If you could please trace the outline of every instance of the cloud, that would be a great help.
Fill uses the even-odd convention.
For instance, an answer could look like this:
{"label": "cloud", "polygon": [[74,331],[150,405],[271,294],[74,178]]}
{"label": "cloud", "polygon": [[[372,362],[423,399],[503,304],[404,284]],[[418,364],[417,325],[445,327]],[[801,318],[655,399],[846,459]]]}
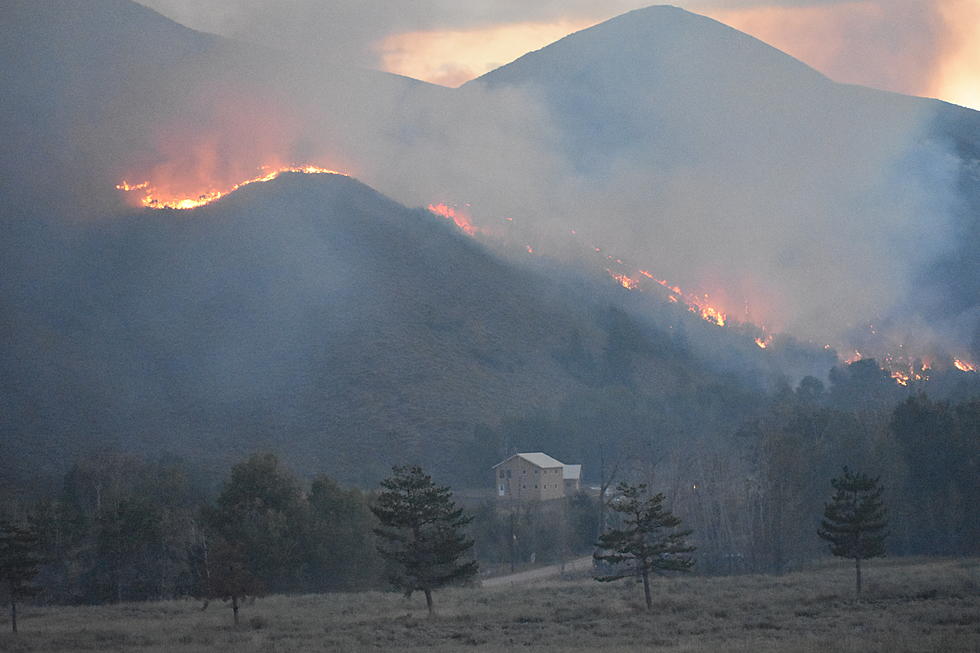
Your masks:
{"label": "cloud", "polygon": [[[394,3],[389,0],[215,0],[205,3],[194,0],[142,0],[144,4],[187,26],[349,65],[375,67],[447,85],[456,85],[578,29],[649,4],[646,0],[543,0],[532,3],[521,0],[413,0]],[[973,106],[980,105],[980,7],[972,0],[686,0],[678,3],[685,8],[709,15],[759,38],[810,64],[835,80],[911,94],[930,94]]]}

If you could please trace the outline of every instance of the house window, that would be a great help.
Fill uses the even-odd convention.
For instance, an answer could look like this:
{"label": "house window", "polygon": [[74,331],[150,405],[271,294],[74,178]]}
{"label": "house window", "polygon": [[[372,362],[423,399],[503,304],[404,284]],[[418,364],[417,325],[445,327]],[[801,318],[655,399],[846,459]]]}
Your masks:
{"label": "house window", "polygon": [[500,470],[499,474],[499,478],[503,478],[505,477],[505,473],[504,470]]}
{"label": "house window", "polygon": [[534,473],[537,474],[538,474],[539,470],[538,469],[534,469]]}
{"label": "house window", "polygon": [[534,486],[535,489],[538,489],[538,485],[536,483]]}
{"label": "house window", "polygon": [[509,468],[506,472],[506,476],[508,479],[511,478],[511,471]]}
{"label": "house window", "polygon": [[505,486],[501,483],[498,488],[498,495],[500,496],[504,496],[505,494]]}

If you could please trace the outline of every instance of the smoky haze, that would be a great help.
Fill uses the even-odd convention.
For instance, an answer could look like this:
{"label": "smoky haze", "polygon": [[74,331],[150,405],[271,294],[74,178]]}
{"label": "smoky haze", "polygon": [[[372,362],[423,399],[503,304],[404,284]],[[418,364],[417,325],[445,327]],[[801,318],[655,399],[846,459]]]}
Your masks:
{"label": "smoky haze", "polygon": [[[453,92],[407,84],[400,95],[378,95],[375,87],[352,92],[335,80],[293,94],[289,100],[302,107],[298,132],[312,155],[340,161],[366,182],[410,206],[439,201],[470,205],[475,218],[488,226],[513,217],[539,249],[558,245],[574,229],[587,252],[594,245],[691,290],[709,294],[731,315],[837,347],[855,347],[854,334],[886,321],[898,340],[929,321],[938,343],[956,353],[966,352],[976,324],[965,314],[917,316],[914,302],[923,272],[954,249],[961,180],[971,163],[931,131],[938,104],[835,84],[797,61],[711,20],[664,7],[637,12],[572,37]],[[336,102],[359,94],[365,102]]]}
{"label": "smoky haze", "polygon": [[[567,256],[597,247],[694,292],[706,293],[732,316],[840,348],[855,347],[855,334],[884,323],[895,338],[930,327],[930,340],[954,354],[965,355],[976,332],[976,301],[944,303],[951,274],[936,273],[936,261],[955,254],[970,200],[969,184],[976,157],[933,129],[941,104],[839,85],[768,46],[706,18],[672,8],[656,7],[634,12],[571,37],[455,91],[361,69],[196,35],[190,48],[179,39],[163,39],[111,74],[112,92],[99,88],[103,122],[84,120],[66,131],[85,135],[72,143],[93,170],[85,171],[105,204],[119,200],[114,183],[145,181],[193,195],[251,177],[260,165],[310,163],[346,171],[404,204],[420,207],[436,201],[470,205],[475,220],[490,226],[512,217],[527,242],[543,252]],[[70,60],[82,63],[107,56],[96,42]],[[920,312],[916,298],[929,271],[929,313]]]}

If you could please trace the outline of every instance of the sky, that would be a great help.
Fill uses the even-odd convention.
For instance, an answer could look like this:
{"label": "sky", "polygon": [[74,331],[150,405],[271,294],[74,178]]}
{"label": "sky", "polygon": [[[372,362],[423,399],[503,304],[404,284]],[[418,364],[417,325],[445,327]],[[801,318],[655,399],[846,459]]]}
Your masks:
{"label": "sky", "polygon": [[[566,35],[649,3],[641,0],[475,0],[211,0],[142,0],[143,4],[189,27],[356,65],[376,68],[448,86],[456,86]],[[676,5],[714,18],[757,37],[805,62],[836,81],[865,85],[889,91],[933,97],[980,109],[980,0],[675,0]]]}

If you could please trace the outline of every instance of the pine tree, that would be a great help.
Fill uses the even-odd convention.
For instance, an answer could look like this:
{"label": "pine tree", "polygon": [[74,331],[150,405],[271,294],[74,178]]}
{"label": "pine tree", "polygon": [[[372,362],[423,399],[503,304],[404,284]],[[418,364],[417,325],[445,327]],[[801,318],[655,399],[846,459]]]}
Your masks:
{"label": "pine tree", "polygon": [[12,632],[17,633],[17,602],[35,593],[35,589],[31,584],[32,579],[37,575],[41,562],[37,552],[39,544],[37,536],[31,528],[20,527],[6,522],[0,522],[0,581],[4,586],[10,602]]}
{"label": "pine tree", "polygon": [[477,574],[478,568],[476,561],[460,561],[474,543],[461,530],[473,520],[456,507],[449,488],[436,486],[430,477],[418,466],[394,466],[392,476],[381,482],[382,490],[371,509],[382,525],[374,531],[379,538],[378,552],[390,564],[389,577],[393,585],[409,596],[415,591],[424,591],[429,615],[433,614],[432,591],[447,584],[463,581]]}
{"label": "pine tree", "polygon": [[872,478],[862,473],[852,474],[845,465],[842,476],[832,479],[831,484],[836,491],[830,503],[826,504],[818,535],[830,543],[830,551],[834,556],[855,559],[856,593],[861,594],[861,560],[885,555],[884,541],[887,535],[886,510],[881,499],[884,490],[879,483],[879,478]]}
{"label": "pine tree", "polygon": [[693,559],[685,555],[696,549],[685,541],[693,530],[675,530],[682,521],[663,506],[664,494],[647,496],[647,486],[643,484],[633,486],[623,482],[618,487],[620,497],[610,503],[610,509],[623,515],[623,528],[610,530],[600,536],[598,544],[599,549],[613,552],[604,554],[596,551],[593,556],[595,560],[618,565],[629,562],[628,567],[606,576],[598,576],[596,580],[606,582],[639,575],[642,579],[647,610],[653,609],[649,581],[650,571],[689,571],[694,565]]}

